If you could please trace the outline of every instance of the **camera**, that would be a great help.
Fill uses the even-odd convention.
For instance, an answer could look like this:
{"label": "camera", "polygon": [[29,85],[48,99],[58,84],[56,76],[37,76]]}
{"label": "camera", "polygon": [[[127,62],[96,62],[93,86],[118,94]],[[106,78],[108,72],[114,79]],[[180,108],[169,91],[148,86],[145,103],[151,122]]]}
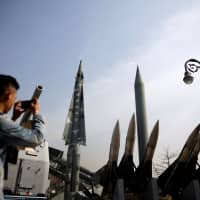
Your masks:
{"label": "camera", "polygon": [[22,109],[26,109],[30,108],[30,106],[33,101],[34,100],[24,100],[26,101],[21,101],[21,107]]}

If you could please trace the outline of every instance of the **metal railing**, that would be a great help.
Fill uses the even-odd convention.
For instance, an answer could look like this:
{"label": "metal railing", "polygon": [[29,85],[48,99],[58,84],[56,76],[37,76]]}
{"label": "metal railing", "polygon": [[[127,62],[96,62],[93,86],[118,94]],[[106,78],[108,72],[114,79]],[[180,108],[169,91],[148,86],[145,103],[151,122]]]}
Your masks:
{"label": "metal railing", "polygon": [[43,197],[31,196],[24,196],[10,195],[4,195],[4,199],[7,200],[47,200],[48,198],[47,197]]}

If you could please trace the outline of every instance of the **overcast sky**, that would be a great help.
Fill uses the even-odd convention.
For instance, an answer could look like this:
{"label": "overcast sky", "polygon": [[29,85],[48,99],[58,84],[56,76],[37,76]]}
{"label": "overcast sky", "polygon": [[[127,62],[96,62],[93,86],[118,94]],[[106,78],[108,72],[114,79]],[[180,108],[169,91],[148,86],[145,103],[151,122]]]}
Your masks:
{"label": "overcast sky", "polygon": [[[200,59],[200,11],[200,2],[193,0],[188,1],[178,0],[159,1],[129,0],[124,1],[116,0],[103,0],[99,1],[89,0],[80,1],[56,0],[0,0],[0,73],[9,74],[15,76],[21,84],[21,88],[18,94],[18,99],[25,99],[30,98],[37,83],[43,85],[44,90],[41,96],[41,113],[47,117],[47,130],[46,135],[49,145],[62,150],[66,149],[62,136],[70,100],[73,90],[75,77],[80,59],[83,59],[83,70],[85,77],[84,87],[87,146],[81,148],[81,165],[93,170],[97,169],[107,162],[109,150],[110,141],[115,123],[119,118],[121,134],[121,139],[119,161],[123,153],[126,135],[130,118],[135,111],[134,87],[135,73],[138,64],[145,86],[146,105],[148,121],[148,130],[150,134],[156,120],[160,120],[160,131],[155,160],[163,153],[165,147],[169,147],[171,151],[176,151],[180,152],[188,135],[200,121],[199,115],[200,111],[200,74],[196,73],[194,83],[190,86],[183,84],[184,63],[187,59],[192,58]],[[137,154],[133,158],[137,162]]]}

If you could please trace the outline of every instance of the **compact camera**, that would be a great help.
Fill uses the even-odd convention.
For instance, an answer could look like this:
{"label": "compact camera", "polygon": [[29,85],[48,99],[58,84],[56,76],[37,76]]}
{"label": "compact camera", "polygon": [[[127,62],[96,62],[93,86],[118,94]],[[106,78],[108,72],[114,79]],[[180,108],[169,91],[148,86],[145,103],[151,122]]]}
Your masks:
{"label": "compact camera", "polygon": [[21,107],[22,109],[26,109],[30,108],[30,106],[33,101],[34,100],[24,100],[26,101],[21,101]]}

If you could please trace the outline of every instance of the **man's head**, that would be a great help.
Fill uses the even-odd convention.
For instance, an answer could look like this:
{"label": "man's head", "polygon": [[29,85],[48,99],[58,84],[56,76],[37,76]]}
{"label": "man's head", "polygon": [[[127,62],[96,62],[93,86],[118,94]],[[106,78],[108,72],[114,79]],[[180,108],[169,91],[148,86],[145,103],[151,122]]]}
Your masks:
{"label": "man's head", "polygon": [[4,75],[0,74],[0,112],[5,113],[7,113],[12,107],[15,101],[16,97],[16,93],[19,88],[19,84],[15,78],[11,76],[7,75]]}

